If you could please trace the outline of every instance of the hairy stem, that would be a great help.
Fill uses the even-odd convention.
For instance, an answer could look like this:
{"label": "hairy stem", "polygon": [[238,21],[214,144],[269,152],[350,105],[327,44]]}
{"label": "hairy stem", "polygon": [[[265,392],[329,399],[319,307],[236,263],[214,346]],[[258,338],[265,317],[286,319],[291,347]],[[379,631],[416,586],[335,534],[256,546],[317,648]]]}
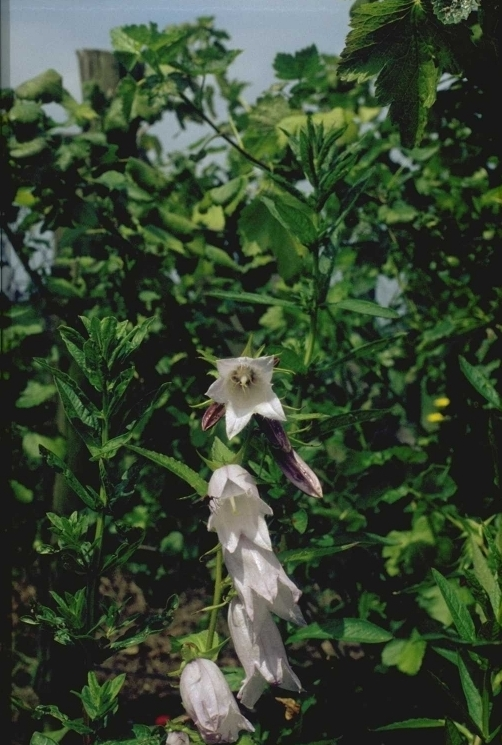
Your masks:
{"label": "hairy stem", "polygon": [[212,649],[218,615],[218,607],[221,603],[222,589],[223,557],[221,544],[219,544],[216,551],[215,578],[212,606],[206,644],[206,651]]}

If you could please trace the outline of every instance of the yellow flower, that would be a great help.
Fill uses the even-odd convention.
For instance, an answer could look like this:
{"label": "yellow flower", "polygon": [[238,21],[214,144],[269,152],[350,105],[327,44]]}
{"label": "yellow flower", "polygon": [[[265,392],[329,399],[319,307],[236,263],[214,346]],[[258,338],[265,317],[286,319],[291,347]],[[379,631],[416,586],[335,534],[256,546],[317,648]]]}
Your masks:
{"label": "yellow flower", "polygon": [[434,398],[433,404],[438,408],[445,408],[450,405],[450,400],[447,396],[442,396],[435,399]]}
{"label": "yellow flower", "polygon": [[426,420],[430,423],[437,423],[441,422],[445,420],[445,418],[443,414],[439,412],[434,412],[432,413],[431,413],[426,416]]}

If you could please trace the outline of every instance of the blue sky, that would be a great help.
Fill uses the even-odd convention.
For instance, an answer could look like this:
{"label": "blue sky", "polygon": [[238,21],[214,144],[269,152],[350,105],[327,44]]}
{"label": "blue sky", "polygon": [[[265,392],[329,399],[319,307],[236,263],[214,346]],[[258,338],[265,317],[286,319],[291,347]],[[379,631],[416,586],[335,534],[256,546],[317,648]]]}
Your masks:
{"label": "blue sky", "polygon": [[155,22],[161,27],[193,20],[202,15],[213,15],[217,25],[231,35],[230,47],[243,50],[231,69],[232,77],[251,82],[245,96],[251,101],[273,81],[272,61],[277,52],[293,52],[314,43],[321,52],[336,54],[342,50],[347,32],[351,0],[254,0],[248,3],[237,0],[215,0],[208,2],[197,0],[147,0],[143,2],[126,0],[10,0],[8,13],[3,13],[2,23],[8,27],[10,52],[7,83],[13,87],[51,67],[63,75],[65,87],[76,97],[81,98],[75,50],[87,48],[110,49],[109,30],[119,25]]}

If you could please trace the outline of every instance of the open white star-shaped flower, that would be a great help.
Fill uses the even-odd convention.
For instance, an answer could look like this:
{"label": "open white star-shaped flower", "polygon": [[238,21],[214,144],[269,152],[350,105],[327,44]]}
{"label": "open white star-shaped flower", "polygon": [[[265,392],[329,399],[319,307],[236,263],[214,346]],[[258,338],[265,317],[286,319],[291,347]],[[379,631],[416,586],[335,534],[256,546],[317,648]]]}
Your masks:
{"label": "open white star-shaped flower", "polygon": [[218,403],[225,404],[226,430],[227,436],[230,440],[241,431],[250,420],[253,414],[259,414],[266,418],[285,421],[286,417],[279,399],[272,389],[271,381],[274,365],[274,356],[268,356],[260,358],[241,357],[218,360],[216,364],[220,376],[207,390],[206,395]]}

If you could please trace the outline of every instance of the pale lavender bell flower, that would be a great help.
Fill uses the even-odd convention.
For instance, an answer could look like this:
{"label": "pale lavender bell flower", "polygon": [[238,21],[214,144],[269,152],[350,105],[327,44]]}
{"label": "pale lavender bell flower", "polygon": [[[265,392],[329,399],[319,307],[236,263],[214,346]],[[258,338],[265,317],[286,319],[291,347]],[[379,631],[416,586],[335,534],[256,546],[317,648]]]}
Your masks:
{"label": "pale lavender bell flower", "polygon": [[237,655],[246,675],[239,692],[238,697],[243,705],[249,708],[253,707],[260,697],[267,684],[277,685],[288,690],[300,692],[302,688],[300,681],[291,668],[286,653],[279,631],[269,611],[265,609],[258,632],[247,614],[244,605],[238,598],[233,598],[229,606],[228,615],[228,622],[230,633]]}
{"label": "pale lavender bell flower", "polygon": [[237,741],[241,729],[253,733],[254,727],[242,714],[232,693],[221,671],[215,663],[205,658],[198,658],[187,663],[181,674],[180,683],[180,690],[182,703],[188,714],[194,722],[204,742],[209,744],[218,743],[233,743]]}
{"label": "pale lavender bell flower", "polygon": [[280,617],[299,625],[306,625],[305,620],[297,604],[302,592],[287,576],[273,551],[267,550],[257,545],[243,535],[233,553],[223,548],[223,558],[236,590],[244,605],[251,622],[258,628],[259,620],[262,615],[260,598],[264,600],[267,608]]}
{"label": "pale lavender bell flower", "polygon": [[189,737],[186,733],[178,731],[172,731],[168,733],[166,740],[165,745],[190,745]]}
{"label": "pale lavender bell flower", "polygon": [[260,498],[254,479],[244,468],[236,464],[231,464],[219,468],[213,473],[208,486],[208,494],[211,498],[210,507],[212,513],[208,522],[208,530],[217,532],[219,540],[224,549],[232,553],[236,550],[240,537],[244,536],[257,545],[269,551],[272,549],[268,529],[264,519],[264,515],[272,515],[274,511]]}
{"label": "pale lavender bell flower", "polygon": [[287,420],[280,401],[273,390],[271,382],[275,361],[274,356],[266,356],[257,358],[241,357],[217,360],[216,365],[220,377],[207,390],[206,395],[218,403],[225,405],[226,430],[227,436],[230,440],[239,433],[249,422],[253,414],[259,414],[267,418],[283,421]]}

